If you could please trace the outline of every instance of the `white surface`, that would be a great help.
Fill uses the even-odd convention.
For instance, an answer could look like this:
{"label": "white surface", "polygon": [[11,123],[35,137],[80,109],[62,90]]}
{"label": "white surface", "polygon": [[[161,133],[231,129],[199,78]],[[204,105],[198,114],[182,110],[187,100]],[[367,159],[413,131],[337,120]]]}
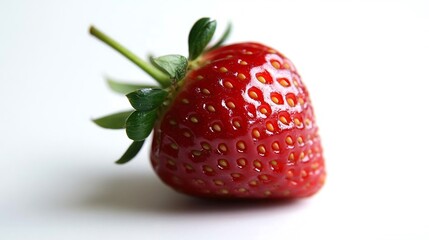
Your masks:
{"label": "white surface", "polygon": [[[270,239],[429,239],[428,175],[429,161],[427,149],[429,130],[428,103],[429,59],[429,5],[424,1],[266,1],[243,1],[231,4],[226,1],[192,1],[184,3],[177,1],[0,1],[0,239],[221,239]],[[142,56],[148,54],[187,53],[187,33],[194,21],[203,15],[218,19],[220,31],[229,19],[233,21],[235,28],[229,42],[252,40],[266,43],[278,49],[293,60],[310,91],[321,130],[328,173],[327,183],[320,193],[311,198],[285,204],[231,204],[200,201],[177,194],[161,184],[152,171],[147,160],[147,150],[139,155],[139,159],[119,168],[112,163],[130,143],[123,132],[108,131],[95,127],[88,119],[125,108],[128,104],[124,98],[110,93],[103,80],[103,75],[138,81],[149,78],[131,63],[88,35],[87,28],[93,23]]]}

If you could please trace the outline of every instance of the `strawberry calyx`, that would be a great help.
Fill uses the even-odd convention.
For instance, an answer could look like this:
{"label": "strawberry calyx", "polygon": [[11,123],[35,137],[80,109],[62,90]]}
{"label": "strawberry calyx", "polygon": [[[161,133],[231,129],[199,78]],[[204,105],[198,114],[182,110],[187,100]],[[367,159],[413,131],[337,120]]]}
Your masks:
{"label": "strawberry calyx", "polygon": [[231,24],[229,24],[226,30],[219,40],[208,49],[207,46],[211,40],[216,29],[216,21],[208,18],[200,18],[193,26],[189,34],[188,41],[189,54],[188,58],[175,54],[158,57],[152,57],[147,61],[143,60],[109,36],[99,30],[92,25],[89,30],[90,34],[108,45],[135,64],[154,79],[158,84],[158,86],[154,86],[142,84],[132,84],[120,82],[111,79],[107,79],[107,83],[112,90],[121,94],[125,94],[134,110],[130,110],[112,114],[99,118],[93,120],[94,123],[101,127],[109,129],[125,129],[127,135],[133,142],[125,152],[116,162],[118,164],[123,164],[133,159],[141,149],[146,139],[150,134],[159,115],[162,106],[168,106],[169,102],[175,95],[180,87],[180,81],[184,79],[188,71],[197,67],[200,65],[199,60],[200,56],[206,51],[212,50],[222,45],[230,33],[231,29]]}

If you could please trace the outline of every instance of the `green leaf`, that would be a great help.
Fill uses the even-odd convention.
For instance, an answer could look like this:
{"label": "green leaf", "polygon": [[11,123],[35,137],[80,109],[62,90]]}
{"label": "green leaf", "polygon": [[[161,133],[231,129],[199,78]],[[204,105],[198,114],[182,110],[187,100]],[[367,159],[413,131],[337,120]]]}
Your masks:
{"label": "green leaf", "polygon": [[165,98],[168,94],[168,92],[162,89],[143,88],[136,91],[130,93],[126,95],[131,104],[136,110],[145,112],[148,111],[152,110],[158,107],[164,102]]}
{"label": "green leaf", "polygon": [[121,129],[125,128],[127,118],[131,115],[133,111],[124,111],[126,112],[121,112],[102,117],[97,119],[93,119],[92,121],[99,126],[104,128],[113,129]]}
{"label": "green leaf", "polygon": [[203,52],[205,48],[212,38],[216,28],[216,21],[212,20],[211,22],[209,18],[201,18],[194,24],[191,30],[188,38],[189,54],[189,60],[191,61],[195,59]]}
{"label": "green leaf", "polygon": [[118,93],[125,94],[135,91],[142,88],[156,88],[156,86],[147,85],[143,84],[136,84],[119,82],[108,78],[107,80],[106,78],[109,87],[114,91]]}
{"label": "green leaf", "polygon": [[125,152],[120,159],[119,159],[114,163],[120,164],[124,164],[128,162],[134,158],[138,153],[141,149],[144,143],[144,141],[134,141]]}
{"label": "green leaf", "polygon": [[156,119],[157,115],[157,109],[156,109],[146,112],[136,111],[131,114],[128,118],[126,122],[126,132],[129,138],[135,141],[142,141],[146,139],[149,135],[152,129]]}
{"label": "green leaf", "polygon": [[186,74],[187,67],[188,63],[186,57],[179,55],[168,55],[156,58],[152,58],[153,63],[155,63],[155,66],[159,68],[161,70],[169,75],[171,79],[174,79],[178,81],[182,80]]}
{"label": "green leaf", "polygon": [[230,34],[232,29],[232,25],[231,22],[229,22],[225,31],[219,40],[211,47],[210,48],[209,50],[212,50],[218,48],[220,46],[226,41]]}

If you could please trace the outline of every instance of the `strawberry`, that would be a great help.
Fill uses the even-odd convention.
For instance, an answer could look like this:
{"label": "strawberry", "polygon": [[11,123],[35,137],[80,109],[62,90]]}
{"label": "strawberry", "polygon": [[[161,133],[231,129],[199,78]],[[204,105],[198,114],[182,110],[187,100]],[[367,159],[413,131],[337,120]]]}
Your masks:
{"label": "strawberry", "polygon": [[170,55],[151,59],[150,63],[140,59],[112,39],[92,26],[91,33],[120,52],[157,80],[160,86],[153,87],[108,81],[113,90],[125,92],[134,110],[118,113],[94,120],[98,125],[108,128],[126,128],[127,136],[134,141],[117,163],[124,163],[132,159],[138,153],[149,134],[154,129],[150,158],[153,168],[162,181],[177,191],[194,196],[222,198],[294,198],[311,196],[322,187],[325,177],[325,169],[320,140],[309,95],[295,67],[289,59],[274,49],[258,43],[249,42],[222,46],[230,30],[230,26],[220,40],[210,48],[206,48],[214,33],[216,22],[204,17],[195,23],[189,35],[189,57]]}

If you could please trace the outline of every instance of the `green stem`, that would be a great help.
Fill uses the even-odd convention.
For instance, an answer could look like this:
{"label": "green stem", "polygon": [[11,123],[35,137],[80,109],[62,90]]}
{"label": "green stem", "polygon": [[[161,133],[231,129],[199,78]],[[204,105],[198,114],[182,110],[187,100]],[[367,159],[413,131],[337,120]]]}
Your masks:
{"label": "green stem", "polygon": [[149,63],[143,60],[130,51],[119,43],[114,40],[93,26],[91,26],[89,30],[90,34],[94,36],[98,39],[110,46],[117,51],[134,63],[138,66],[144,71],[151,76],[163,87],[167,87],[171,85],[170,79],[168,75],[159,70],[155,67]]}

